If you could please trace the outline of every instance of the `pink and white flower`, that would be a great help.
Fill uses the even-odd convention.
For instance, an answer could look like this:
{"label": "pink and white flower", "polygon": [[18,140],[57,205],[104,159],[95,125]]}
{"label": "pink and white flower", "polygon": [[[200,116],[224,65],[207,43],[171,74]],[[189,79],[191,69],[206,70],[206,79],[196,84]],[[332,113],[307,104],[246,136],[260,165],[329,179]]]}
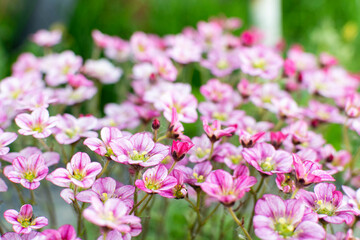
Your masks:
{"label": "pink and white flower", "polygon": [[73,184],[81,188],[88,188],[92,186],[95,181],[96,176],[101,172],[102,168],[99,162],[92,162],[88,154],[83,152],[77,152],[71,159],[70,163],[67,164],[66,168],[58,168],[47,176],[46,180],[47,180],[58,186],[63,187],[69,187]]}
{"label": "pink and white flower", "polygon": [[322,227],[317,223],[317,219],[312,217],[311,214],[307,213],[305,206],[301,200],[292,199],[284,200],[278,196],[270,194],[267,194],[257,201],[255,208],[255,215],[253,219],[254,227],[256,236],[262,239],[297,239],[301,240],[310,239],[316,239],[320,240],[325,239],[325,235],[326,233]]}
{"label": "pink and white flower", "polygon": [[48,172],[48,168],[45,164],[45,160],[42,155],[38,154],[33,154],[27,158],[20,156],[14,159],[11,165],[4,168],[4,175],[11,181],[15,183],[20,183],[24,187],[33,190],[40,186],[40,181],[45,178]]}
{"label": "pink and white flower", "polygon": [[150,194],[155,193],[167,198],[174,198],[173,194],[168,191],[170,189],[174,188],[177,184],[178,182],[176,178],[168,175],[168,169],[163,165],[161,164],[157,166],[149,169],[145,171],[141,179],[136,180],[135,183],[136,187],[145,192]]}
{"label": "pink and white flower", "polygon": [[13,209],[7,210],[4,212],[4,216],[5,220],[13,225],[13,229],[16,233],[23,234],[29,234],[32,230],[36,230],[48,225],[48,219],[44,217],[41,217],[33,218],[33,209],[31,205],[29,204],[25,204],[20,208],[20,212],[17,212],[17,211]]}
{"label": "pink and white flower", "polygon": [[163,159],[169,155],[169,147],[159,143],[155,143],[152,139],[149,133],[144,132],[138,133],[128,138],[123,138],[112,140],[110,144],[115,156],[112,156],[112,159],[117,162],[124,164],[136,165],[144,167],[154,166],[160,163]]}
{"label": "pink and white flower", "polygon": [[101,59],[97,60],[87,60],[84,65],[82,69],[82,72],[86,74],[88,76],[96,79],[100,81],[101,83],[106,84],[110,84],[115,83],[119,81],[123,73],[122,69],[119,68],[112,65],[112,63],[106,59]]}
{"label": "pink and white flower", "polygon": [[123,137],[122,133],[121,132],[118,128],[114,127],[105,127],[103,128],[102,128],[100,133],[101,139],[92,137],[88,138],[84,141],[84,145],[85,145],[91,149],[89,150],[91,150],[100,155],[103,156],[109,157],[114,155],[112,148],[111,150],[110,142],[114,140],[115,141],[118,139]]}
{"label": "pink and white flower", "polygon": [[39,30],[32,36],[31,40],[38,45],[44,47],[52,47],[52,46],[57,44],[60,43],[62,35],[62,32],[59,30],[54,30],[50,31],[46,30]]}
{"label": "pink and white flower", "polygon": [[201,184],[201,188],[204,192],[210,196],[215,198],[219,201],[226,206],[232,206],[235,202],[243,197],[257,181],[255,177],[243,175],[239,176],[235,179],[227,172],[221,169],[211,172],[207,177],[205,182]]}
{"label": "pink and white flower", "polygon": [[35,109],[31,114],[25,113],[19,114],[15,119],[16,124],[20,127],[19,132],[20,134],[25,135],[33,135],[33,137],[38,138],[45,138],[49,136],[52,132],[53,128],[56,126],[57,122],[57,118],[55,117],[49,117],[49,112],[45,109]]}

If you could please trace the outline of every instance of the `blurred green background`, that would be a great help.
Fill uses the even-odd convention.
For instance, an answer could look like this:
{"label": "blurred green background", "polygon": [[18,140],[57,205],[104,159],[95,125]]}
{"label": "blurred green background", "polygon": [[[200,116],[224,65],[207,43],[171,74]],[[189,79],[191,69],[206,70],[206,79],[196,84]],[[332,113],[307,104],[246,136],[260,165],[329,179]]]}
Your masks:
{"label": "blurred green background", "polygon": [[[24,0],[0,0],[0,78],[9,74],[10,65],[22,51],[32,49],[35,53],[37,49],[26,41],[28,35],[40,28],[53,27],[56,22],[66,29],[65,42],[61,47],[73,49],[78,55],[88,58],[92,49],[91,33],[92,29],[99,29],[106,33],[119,36],[128,39],[134,31],[142,31],[154,33],[161,35],[180,32],[185,26],[195,26],[199,20],[206,20],[210,17],[222,15],[239,17],[244,21],[242,30],[251,26],[250,6],[251,0],[120,0],[63,0],[59,1],[37,0],[30,1]],[[306,50],[316,53],[326,51],[337,56],[342,64],[352,71],[360,71],[360,48],[358,30],[360,23],[360,0],[333,1],[323,0],[282,0],[283,36],[288,46],[294,43],[299,43],[305,46]]]}

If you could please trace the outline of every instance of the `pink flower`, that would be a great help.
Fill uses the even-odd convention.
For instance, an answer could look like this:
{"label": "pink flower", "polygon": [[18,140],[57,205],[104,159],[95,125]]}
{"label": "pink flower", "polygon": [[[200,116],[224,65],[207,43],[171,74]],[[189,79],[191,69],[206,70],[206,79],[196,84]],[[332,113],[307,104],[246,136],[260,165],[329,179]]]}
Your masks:
{"label": "pink flower", "polygon": [[82,137],[97,137],[97,133],[91,130],[95,128],[97,123],[97,119],[92,116],[87,116],[76,118],[69,114],[64,114],[63,116],[59,115],[57,117],[57,123],[56,127],[54,131],[56,135],[55,136],[56,140],[61,144],[71,144],[77,141]]}
{"label": "pink flower", "polygon": [[282,58],[277,54],[270,49],[265,47],[259,46],[249,48],[245,48],[241,51],[240,56],[240,67],[243,72],[252,76],[258,76],[265,79],[273,79],[277,77],[282,66],[283,62]]}
{"label": "pink flower", "polygon": [[321,219],[329,223],[338,224],[344,223],[349,224],[353,223],[354,218],[353,214],[356,213],[350,206],[343,201],[343,194],[339,191],[336,190],[336,186],[334,184],[326,183],[318,183],[314,189],[314,193],[303,190],[300,190],[297,195],[297,197],[304,201],[305,205],[313,210],[313,212],[317,213],[319,219]]}
{"label": "pink flower", "polygon": [[210,162],[211,161],[205,161],[195,165],[192,169],[188,167],[183,166],[179,166],[178,169],[182,170],[185,175],[185,183],[187,183],[193,187],[197,187],[201,185],[206,179],[208,175],[209,175],[213,168]]}
{"label": "pink flower", "polygon": [[58,168],[50,174],[48,175],[46,179],[56,185],[62,187],[69,187],[73,184],[79,187],[84,188],[88,188],[92,186],[94,182],[97,175],[101,172],[102,168],[99,162],[91,162],[91,160],[87,153],[77,152],[71,159],[70,163],[67,164],[66,168]]}
{"label": "pink flower", "polygon": [[215,102],[225,102],[232,98],[233,96],[233,91],[232,87],[228,84],[222,83],[217,79],[210,79],[206,84],[200,87],[200,90],[201,94],[205,96],[207,100]]}
{"label": "pink flower", "polygon": [[106,127],[102,128],[100,133],[101,137],[101,141],[100,139],[91,137],[92,138],[88,138],[84,141],[84,145],[85,145],[91,149],[89,150],[91,150],[100,155],[103,156],[109,157],[114,155],[113,151],[110,146],[110,143],[113,139],[114,141],[116,140],[123,137],[122,133],[121,132],[118,128],[114,127]]}
{"label": "pink flower", "polygon": [[223,170],[219,169],[212,172],[207,177],[205,182],[200,185],[203,191],[210,196],[215,198],[219,201],[226,206],[232,206],[235,202],[243,197],[246,192],[250,191],[250,187],[252,187],[257,181],[255,177],[250,177],[245,175],[239,176],[235,179],[227,172]]}
{"label": "pink flower", "polygon": [[353,93],[346,97],[345,108],[345,112],[348,117],[353,118],[358,118],[360,115],[360,94],[356,93]]}
{"label": "pink flower", "polygon": [[1,238],[3,240],[44,240],[45,236],[42,233],[34,231],[32,231],[28,234],[20,234],[13,232],[8,232],[4,234]]}
{"label": "pink flower", "polygon": [[201,65],[206,68],[210,70],[213,75],[217,77],[223,77],[228,75],[231,74],[236,67],[235,63],[236,63],[237,58],[235,58],[234,54],[231,54],[217,50],[213,50],[208,53],[207,58],[207,59],[201,61]]}
{"label": "pink flower", "polygon": [[184,141],[188,141],[191,139],[183,134],[184,128],[182,124],[179,120],[178,118],[178,114],[175,108],[173,106],[172,111],[171,122],[168,128],[167,137],[175,139],[179,139]]}
{"label": "pink flower", "polygon": [[135,187],[130,185],[124,185],[118,182],[110,177],[100,178],[95,181],[90,190],[82,191],[75,196],[79,201],[86,202],[90,203],[92,197],[98,197],[102,202],[106,202],[109,199],[115,198],[120,199],[125,202],[127,206],[132,207],[133,203],[132,199],[135,191]]}
{"label": "pink flower", "polygon": [[93,82],[87,79],[84,75],[80,74],[68,74],[67,77],[68,77],[68,81],[69,85],[73,87],[74,88],[78,88],[82,86],[87,87],[91,87],[95,84]]}
{"label": "pink flower", "polygon": [[262,198],[257,201],[255,208],[255,215],[253,219],[254,227],[256,236],[262,239],[297,239],[301,240],[310,239],[316,239],[321,240],[325,239],[325,230],[318,224],[316,218],[315,220],[306,213],[305,206],[301,200],[292,199],[284,200],[278,196],[270,194],[265,194]]}
{"label": "pink flower", "polygon": [[281,146],[284,140],[287,138],[288,134],[285,134],[280,131],[278,132],[271,132],[270,135],[270,140],[271,144],[276,148],[274,149],[279,149]]}
{"label": "pink flower", "polygon": [[40,181],[45,178],[48,172],[48,168],[45,164],[44,158],[39,154],[33,154],[27,158],[20,156],[14,159],[11,165],[4,168],[4,175],[11,181],[15,183],[20,183],[24,187],[33,190],[40,186]]}
{"label": "pink flower", "polygon": [[252,148],[248,148],[244,149],[242,153],[245,160],[256,169],[260,172],[269,175],[276,173],[287,173],[291,172],[292,168],[292,161],[291,156],[289,153],[282,150],[276,150],[272,145],[265,143],[258,143]]}
{"label": "pink flower", "polygon": [[231,169],[235,169],[240,165],[244,163],[244,160],[242,156],[243,147],[239,146],[237,147],[230,143],[224,143],[220,145],[215,147],[214,154],[214,160],[218,162],[223,162]]}
{"label": "pink flower", "polygon": [[16,133],[8,132],[4,132],[4,131],[0,129],[0,156],[9,153],[10,149],[9,147],[6,147],[17,139],[17,135]]}
{"label": "pink flower", "polygon": [[2,159],[5,161],[12,163],[14,160],[16,158],[20,156],[27,158],[34,154],[40,154],[44,158],[46,167],[49,167],[56,164],[60,161],[60,157],[59,153],[55,152],[44,152],[44,153],[39,149],[35,147],[27,147],[18,152],[13,152],[9,153],[6,155],[2,156]]}
{"label": "pink flower", "polygon": [[158,56],[152,59],[152,63],[157,73],[160,77],[161,78],[165,80],[170,81],[172,82],[176,80],[177,74],[178,73],[177,70],[171,61],[171,60],[165,57],[161,56]]}
{"label": "pink flower", "polygon": [[248,83],[250,82],[246,79],[241,79],[241,80],[237,86],[237,88],[241,95],[244,99],[247,99],[255,93],[261,86],[259,84],[253,83]]}
{"label": "pink flower", "polygon": [[290,77],[294,77],[296,73],[296,67],[295,62],[290,59],[286,59],[284,62],[284,72],[286,76]]}
{"label": "pink flower", "polygon": [[248,46],[254,46],[254,45],[259,43],[263,38],[263,33],[259,30],[255,28],[251,28],[251,29],[245,31],[241,34],[240,38],[243,45]]}
{"label": "pink flower", "polygon": [[288,174],[287,174],[280,173],[276,175],[276,181],[275,179],[276,184],[279,189],[280,190],[285,193],[289,193],[295,191],[295,187],[296,188],[294,180],[292,180]]}
{"label": "pink flower", "polygon": [[62,226],[57,230],[52,229],[48,229],[42,232],[42,234],[47,238],[45,239],[58,240],[81,240],[81,239],[77,237],[76,231],[72,225],[67,224]]}
{"label": "pink flower", "polygon": [[203,122],[203,127],[206,134],[210,140],[211,142],[215,142],[219,140],[224,136],[232,136],[236,129],[233,127],[229,127],[222,130],[220,121],[216,120],[214,121],[212,125],[209,125],[207,121],[205,119]]}
{"label": "pink flower", "polygon": [[191,141],[193,142],[194,146],[194,147],[189,150],[190,155],[189,160],[192,162],[196,163],[204,161],[208,159],[211,149],[211,142],[208,137],[204,134],[199,137],[194,137]]}
{"label": "pink flower", "polygon": [[239,136],[239,140],[242,146],[246,148],[252,148],[265,134],[265,132],[260,132],[252,135],[245,131],[240,131]]}
{"label": "pink flower", "polygon": [[150,194],[152,193],[156,193],[164,197],[168,198],[172,198],[175,197],[166,190],[168,190],[174,188],[177,184],[177,180],[176,178],[172,176],[168,176],[168,172],[167,168],[163,165],[159,165],[153,168],[151,168],[145,171],[142,177],[142,181],[141,179],[136,180],[135,183],[136,187],[145,192]]}
{"label": "pink flower", "polygon": [[295,169],[296,175],[296,183],[298,187],[302,187],[307,186],[313,183],[317,183],[325,181],[335,181],[335,180],[330,174],[323,170],[321,170],[321,166],[317,163],[310,161],[306,160],[304,161],[296,154],[292,154],[293,160],[293,164]]}
{"label": "pink flower", "polygon": [[129,215],[130,209],[119,199],[110,199],[103,203],[96,197],[91,198],[91,206],[83,211],[83,215],[85,219],[94,224],[101,227],[104,227],[116,230],[124,234],[132,232],[133,225],[136,226],[140,224],[140,218],[135,216]]}
{"label": "pink flower", "polygon": [[115,83],[119,81],[123,73],[121,69],[114,66],[113,66],[111,62],[106,59],[101,59],[97,60],[87,60],[84,65],[82,69],[83,74],[84,73],[88,76],[96,79],[100,81],[101,83],[106,84],[110,84]]}
{"label": "pink flower", "polygon": [[52,132],[52,129],[56,126],[57,118],[55,117],[49,117],[49,112],[45,109],[37,109],[30,114],[24,113],[18,115],[15,119],[16,124],[20,127],[19,132],[20,134],[25,135],[33,135],[33,137],[38,138],[45,138],[49,136]]}
{"label": "pink flower", "polygon": [[42,71],[46,74],[45,79],[46,83],[50,86],[57,86],[68,82],[68,74],[73,74],[77,73],[80,69],[82,65],[82,58],[76,55],[71,51],[64,51],[58,54],[53,54],[46,57],[42,59]]}
{"label": "pink flower", "polygon": [[171,148],[171,156],[173,157],[174,161],[179,161],[183,159],[188,151],[194,146],[194,144],[190,142],[187,142],[173,141]]}
{"label": "pink flower", "polygon": [[188,37],[187,37],[183,35],[178,35],[173,38],[169,48],[168,48],[167,52],[168,56],[175,60],[177,62],[183,64],[187,64],[191,62],[198,62],[201,58],[201,54],[202,50],[200,45]]}
{"label": "pink flower", "polygon": [[49,30],[38,30],[32,37],[32,41],[34,42],[38,45],[44,47],[52,47],[52,46],[57,44],[60,43],[62,35],[62,32],[59,30],[47,31]]}
{"label": "pink flower", "polygon": [[11,209],[4,212],[4,216],[5,220],[13,225],[13,229],[16,233],[27,234],[29,233],[33,230],[39,229],[47,225],[48,225],[48,219],[44,217],[41,217],[33,218],[33,209],[31,205],[30,204],[26,204],[21,207],[20,212],[18,212],[15,210]]}
{"label": "pink flower", "polygon": [[357,216],[360,215],[360,189],[359,189],[355,191],[351,188],[347,186],[343,185],[342,188],[346,195],[345,197],[344,195],[344,202],[346,202],[348,206],[352,208]]}
{"label": "pink flower", "polygon": [[110,142],[110,145],[115,155],[111,158],[115,161],[123,164],[138,165],[144,167],[154,166],[160,163],[169,153],[169,147],[159,143],[154,143],[149,133],[144,132],[140,133],[137,133],[129,138],[124,138],[116,139]]}

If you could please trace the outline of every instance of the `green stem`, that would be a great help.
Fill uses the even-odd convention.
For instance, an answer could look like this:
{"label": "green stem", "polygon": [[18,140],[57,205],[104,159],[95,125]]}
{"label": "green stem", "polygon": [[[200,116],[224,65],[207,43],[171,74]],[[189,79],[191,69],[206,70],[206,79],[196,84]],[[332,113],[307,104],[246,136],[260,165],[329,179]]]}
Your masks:
{"label": "green stem", "polygon": [[343,131],[343,142],[344,140],[346,150],[351,154],[352,154],[352,151],[348,131],[347,120],[346,120],[344,124]]}
{"label": "green stem", "polygon": [[210,161],[212,157],[214,150],[214,142],[211,142],[211,147],[208,160]]}
{"label": "green stem", "polygon": [[159,137],[156,142],[159,142],[167,138],[167,135],[162,135],[164,136]]}
{"label": "green stem", "polygon": [[46,201],[47,208],[49,215],[50,220],[51,228],[57,228],[57,225],[56,220],[57,222],[56,216],[55,207],[52,195],[48,185],[48,182],[46,181],[44,181],[43,184],[46,195],[48,199],[48,201]]}
{"label": "green stem", "polygon": [[170,173],[174,168],[177,162],[178,161],[174,161],[174,162],[171,167],[168,171],[168,174],[170,174]]}
{"label": "green stem", "polygon": [[97,175],[96,179],[100,178],[106,171],[107,168],[110,162],[110,159],[106,159],[108,160],[106,161],[104,166],[101,172]]}
{"label": "green stem", "polygon": [[34,196],[34,191],[29,189],[31,197],[31,200],[30,201],[32,205],[36,205],[35,194]]}
{"label": "green stem", "polygon": [[356,160],[359,158],[360,154],[360,146],[357,151],[354,156],[355,157],[352,157],[350,162],[349,165],[351,171],[353,171],[355,166]]}
{"label": "green stem", "polygon": [[23,205],[26,203],[24,199],[23,195],[20,188],[19,189],[18,185],[12,182],[12,183],[16,190],[20,201],[22,206]]}
{"label": "green stem", "polygon": [[281,130],[280,129],[283,124],[283,121],[280,119],[277,123],[273,129],[274,132],[279,131],[277,130]]}
{"label": "green stem", "polygon": [[296,195],[299,190],[299,188],[296,188],[291,197],[291,199],[294,199]]}
{"label": "green stem", "polygon": [[245,235],[248,240],[252,240],[251,236],[249,234],[245,228],[244,227],[242,223],[237,217],[233,211],[231,207],[229,207],[227,208],[232,217],[239,227],[241,228]]}
{"label": "green stem", "polygon": [[152,198],[153,198],[154,194],[151,194],[150,198],[148,198],[147,202],[146,202],[138,214],[140,216],[144,210],[145,210]]}
{"label": "green stem", "polygon": [[[146,194],[139,202],[135,204],[134,205],[133,209],[130,211],[129,215],[130,215],[135,211],[136,212],[137,207],[141,205],[142,203],[143,202],[144,202],[149,195],[150,194]],[[135,201],[133,202],[135,203]]]}
{"label": "green stem", "polygon": [[39,138],[38,139],[39,141],[44,148],[48,151],[52,151],[52,149],[47,145],[43,139]]}

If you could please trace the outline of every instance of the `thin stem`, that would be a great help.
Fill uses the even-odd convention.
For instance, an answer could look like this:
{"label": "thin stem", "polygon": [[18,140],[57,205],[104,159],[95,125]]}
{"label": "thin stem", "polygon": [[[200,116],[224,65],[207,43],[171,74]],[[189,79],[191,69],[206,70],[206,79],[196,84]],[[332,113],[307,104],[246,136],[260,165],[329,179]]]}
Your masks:
{"label": "thin stem", "polygon": [[35,194],[34,196],[34,191],[29,189],[31,197],[31,200],[30,201],[32,205],[36,205]]}
{"label": "thin stem", "polygon": [[62,144],[60,144],[61,151],[64,158],[64,163],[65,165],[69,162],[66,151],[65,150],[64,145]]}
{"label": "thin stem", "polygon": [[296,188],[291,197],[291,199],[294,199],[296,195],[299,190],[299,188]]}
{"label": "thin stem", "polygon": [[174,168],[177,162],[178,161],[174,161],[174,162],[171,167],[168,171],[168,174],[170,174],[170,173]]}
{"label": "thin stem", "polygon": [[154,130],[154,134],[153,141],[156,142],[157,142],[158,129],[156,129]]}
{"label": "thin stem", "polygon": [[110,159],[106,159],[108,160],[106,161],[104,166],[101,172],[97,175],[96,179],[100,178],[106,171],[108,166],[110,162]]}
{"label": "thin stem", "polygon": [[211,142],[211,147],[208,159],[210,161],[212,157],[214,150],[214,142]]}
{"label": "thin stem", "polygon": [[353,158],[352,156],[352,158],[349,165],[351,171],[354,170],[355,164],[357,159],[359,158],[360,154],[360,146],[354,156]]}
{"label": "thin stem", "polygon": [[242,223],[237,217],[233,211],[231,207],[229,207],[227,208],[232,217],[239,227],[241,228],[245,235],[248,240],[252,240],[251,236],[249,234],[245,228],[244,227]]}
{"label": "thin stem", "polygon": [[43,184],[46,195],[48,199],[48,201],[46,201],[47,209],[48,211],[51,224],[52,229],[57,227],[55,206],[54,203],[52,195],[48,185],[47,181],[44,181]]}
{"label": "thin stem", "polygon": [[199,233],[201,229],[213,215],[217,210],[221,204],[222,203],[218,203],[217,205],[209,214],[199,225],[196,231],[196,235],[197,234]]}
{"label": "thin stem", "polygon": [[146,203],[145,203],[143,207],[138,214],[140,216],[142,213],[144,211],[151,200],[153,198],[154,194],[151,194],[150,199],[149,197]]}
{"label": "thin stem", "polygon": [[156,142],[159,142],[167,138],[167,135],[162,135],[164,136],[159,137]]}
{"label": "thin stem", "polygon": [[135,210],[136,212],[137,207],[141,205],[142,203],[143,202],[144,202],[149,195],[150,194],[146,194],[139,202],[135,204],[133,208],[130,212],[129,215],[131,215]]}
{"label": "thin stem", "polygon": [[344,124],[343,131],[343,142],[344,140],[346,150],[351,154],[352,154],[352,151],[348,131],[347,120],[346,120]]}
{"label": "thin stem", "polygon": [[12,183],[16,190],[21,204],[24,205],[26,203],[24,199],[23,195],[20,188],[19,188],[17,184],[13,183]]}
{"label": "thin stem", "polygon": [[104,231],[103,234],[103,240],[106,240],[107,235],[107,231]]}
{"label": "thin stem", "polygon": [[280,129],[283,124],[283,121],[280,119],[277,123],[273,129],[274,132],[279,131],[277,130],[281,130]]}
{"label": "thin stem", "polygon": [[[140,174],[140,170],[136,170],[134,179],[134,183],[133,185],[135,186],[134,199],[134,205],[135,207],[136,205],[136,209],[134,206],[133,208],[134,212],[135,210],[135,215],[137,215],[137,207],[138,205],[137,206],[138,197],[138,190],[135,184],[136,180],[138,179]],[[131,214],[133,212],[132,210]]]}
{"label": "thin stem", "polygon": [[39,141],[44,148],[48,151],[52,151],[52,149],[47,145],[43,139],[39,138],[38,139]]}

